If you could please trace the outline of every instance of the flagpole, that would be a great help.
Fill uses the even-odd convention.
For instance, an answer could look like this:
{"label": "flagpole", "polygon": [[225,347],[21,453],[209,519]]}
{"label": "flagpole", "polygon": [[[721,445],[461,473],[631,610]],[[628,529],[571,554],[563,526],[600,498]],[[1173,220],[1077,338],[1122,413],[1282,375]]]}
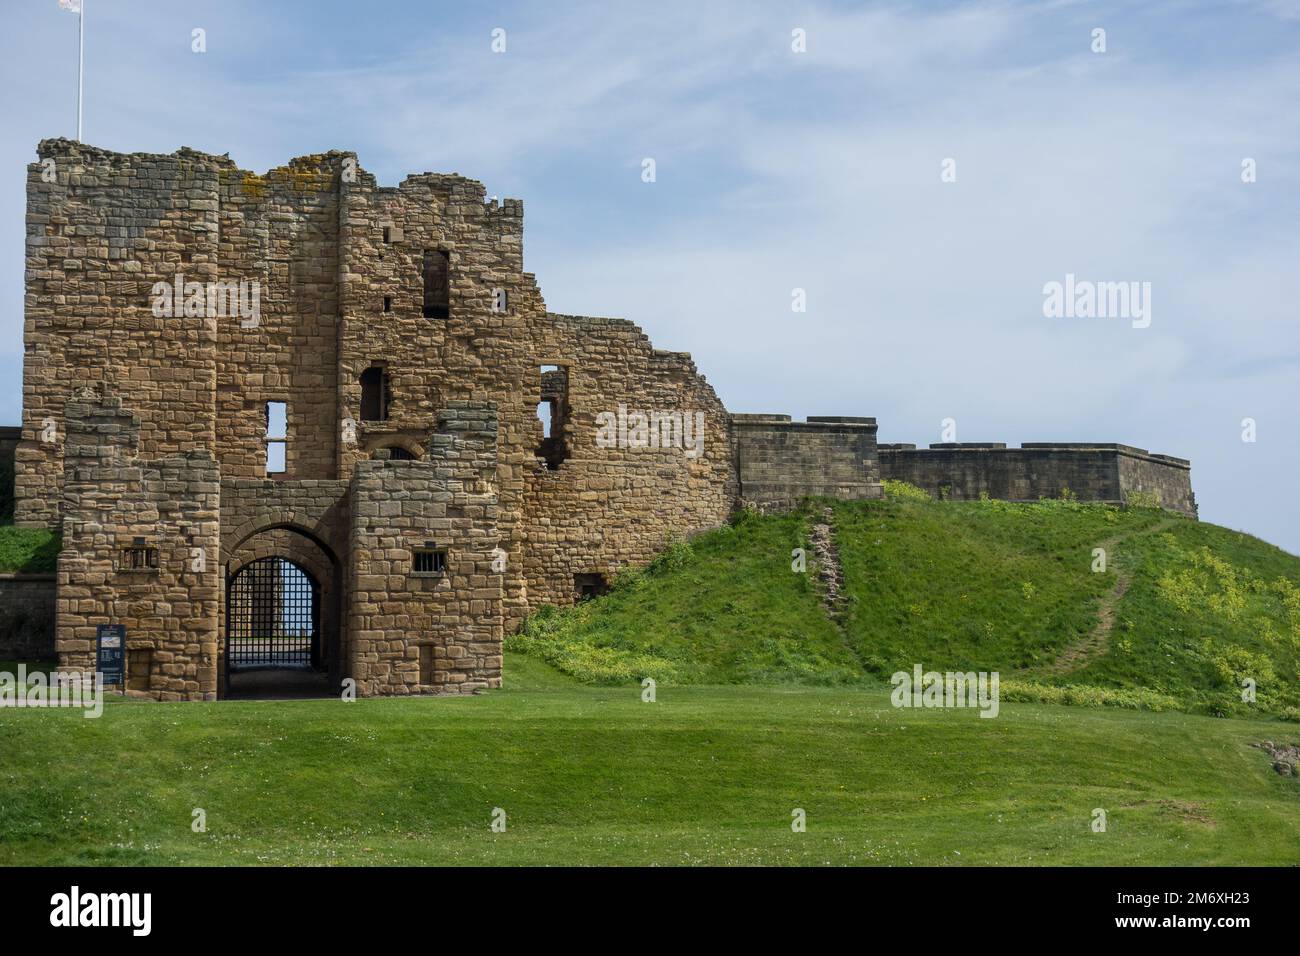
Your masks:
{"label": "flagpole", "polygon": [[79,59],[78,82],[78,97],[77,140],[80,144],[82,139],[83,99],[84,44],[84,6],[85,0],[82,0],[78,10],[79,22]]}

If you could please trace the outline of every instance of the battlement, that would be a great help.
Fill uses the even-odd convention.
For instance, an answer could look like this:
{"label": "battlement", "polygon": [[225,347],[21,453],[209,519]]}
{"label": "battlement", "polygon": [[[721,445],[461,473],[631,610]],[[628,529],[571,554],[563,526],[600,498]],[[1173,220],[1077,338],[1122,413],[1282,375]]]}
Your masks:
{"label": "battlement", "polygon": [[731,422],[736,444],[736,457],[741,502],[766,511],[789,508],[801,498],[813,496],[847,499],[871,499],[883,496],[876,450],[876,419],[844,416],[809,416],[805,422],[794,422],[787,414],[731,414]]}

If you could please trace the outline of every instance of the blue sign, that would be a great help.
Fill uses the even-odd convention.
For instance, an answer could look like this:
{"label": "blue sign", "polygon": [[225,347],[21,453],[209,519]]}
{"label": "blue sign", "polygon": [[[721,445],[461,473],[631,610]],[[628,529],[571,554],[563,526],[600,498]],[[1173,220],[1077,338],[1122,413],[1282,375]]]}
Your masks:
{"label": "blue sign", "polygon": [[123,625],[102,625],[97,625],[97,644],[96,671],[103,674],[103,681],[106,685],[111,684],[124,685],[125,675],[125,655],[126,631]]}

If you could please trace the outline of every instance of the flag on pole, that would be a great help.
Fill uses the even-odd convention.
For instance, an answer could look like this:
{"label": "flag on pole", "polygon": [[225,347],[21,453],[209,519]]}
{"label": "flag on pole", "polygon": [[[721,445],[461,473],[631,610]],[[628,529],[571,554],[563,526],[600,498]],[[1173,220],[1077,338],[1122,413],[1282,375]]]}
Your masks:
{"label": "flag on pole", "polygon": [[82,112],[84,61],[84,23],[83,0],[59,0],[59,7],[64,11],[77,14],[79,19],[79,51],[78,76],[77,127],[77,141],[80,142],[82,138]]}

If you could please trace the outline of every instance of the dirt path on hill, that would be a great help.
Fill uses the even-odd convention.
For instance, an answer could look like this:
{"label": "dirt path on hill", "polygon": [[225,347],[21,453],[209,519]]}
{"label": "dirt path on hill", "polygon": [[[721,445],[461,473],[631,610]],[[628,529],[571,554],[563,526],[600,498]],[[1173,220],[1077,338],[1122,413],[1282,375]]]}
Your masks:
{"label": "dirt path on hill", "polygon": [[845,601],[843,571],[834,537],[835,530],[833,509],[827,506],[822,512],[820,520],[815,519],[811,529],[810,541],[817,569],[821,593],[821,606],[843,641],[852,658],[860,667],[864,666],[862,658],[849,638],[844,626],[843,614]]}
{"label": "dirt path on hill", "polygon": [[1147,528],[1112,537],[1101,542],[1096,546],[1105,549],[1107,565],[1113,568],[1116,580],[1111,590],[1102,596],[1094,627],[1087,637],[1064,648],[1053,663],[1041,669],[1043,673],[1052,674],[1070,673],[1103,656],[1108,652],[1110,639],[1116,621],[1118,605],[1131,584],[1131,576],[1115,562],[1118,546],[1130,538],[1158,533],[1178,522],[1178,518],[1166,518]]}

